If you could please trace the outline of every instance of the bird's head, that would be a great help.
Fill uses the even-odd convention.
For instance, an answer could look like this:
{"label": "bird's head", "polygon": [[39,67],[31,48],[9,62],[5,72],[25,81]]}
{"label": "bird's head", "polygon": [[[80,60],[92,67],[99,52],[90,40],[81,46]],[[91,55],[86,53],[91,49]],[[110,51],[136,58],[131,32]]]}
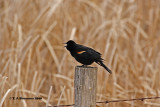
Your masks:
{"label": "bird's head", "polygon": [[69,51],[74,49],[76,45],[76,44],[73,40],[70,40],[64,44],[68,44],[64,47],[68,48],[66,49],[69,50]]}

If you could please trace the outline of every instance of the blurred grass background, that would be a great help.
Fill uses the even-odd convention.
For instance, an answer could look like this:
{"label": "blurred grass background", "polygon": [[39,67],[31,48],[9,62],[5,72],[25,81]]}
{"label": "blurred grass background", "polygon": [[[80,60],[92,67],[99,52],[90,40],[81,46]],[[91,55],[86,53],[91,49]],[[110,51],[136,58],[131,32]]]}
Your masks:
{"label": "blurred grass background", "polygon": [[[74,102],[74,70],[75,66],[80,64],[75,61],[64,47],[63,43],[71,39],[75,40],[78,43],[89,46],[102,53],[102,57],[105,59],[105,63],[113,72],[112,76],[102,68],[95,64],[91,65],[98,67],[97,100],[98,101],[147,97],[160,96],[160,14],[160,0],[0,0],[0,88],[0,106],[7,107],[41,107],[46,105],[73,104]],[[160,107],[160,99],[155,100],[151,100],[128,102],[101,104],[97,104],[101,107]],[[42,97],[42,100],[11,100],[10,97]]]}

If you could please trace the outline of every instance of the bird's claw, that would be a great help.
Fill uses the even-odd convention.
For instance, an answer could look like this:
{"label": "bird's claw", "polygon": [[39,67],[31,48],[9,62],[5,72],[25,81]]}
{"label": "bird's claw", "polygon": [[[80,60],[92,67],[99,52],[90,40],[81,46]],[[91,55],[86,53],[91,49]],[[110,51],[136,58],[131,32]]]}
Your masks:
{"label": "bird's claw", "polygon": [[87,65],[82,65],[82,67],[87,67]]}

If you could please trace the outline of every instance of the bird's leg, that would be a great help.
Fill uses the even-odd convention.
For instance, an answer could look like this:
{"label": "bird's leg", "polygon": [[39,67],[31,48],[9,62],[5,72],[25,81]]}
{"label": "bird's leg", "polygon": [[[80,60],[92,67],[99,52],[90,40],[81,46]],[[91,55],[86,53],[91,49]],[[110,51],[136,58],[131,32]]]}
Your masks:
{"label": "bird's leg", "polygon": [[83,64],[82,67],[86,67],[88,66]]}

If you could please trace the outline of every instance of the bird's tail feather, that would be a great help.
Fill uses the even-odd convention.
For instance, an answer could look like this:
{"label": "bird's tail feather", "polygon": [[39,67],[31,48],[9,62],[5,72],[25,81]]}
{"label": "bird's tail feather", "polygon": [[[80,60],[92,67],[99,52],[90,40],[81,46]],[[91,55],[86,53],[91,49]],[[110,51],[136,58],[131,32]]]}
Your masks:
{"label": "bird's tail feather", "polygon": [[102,61],[97,61],[99,62],[95,62],[97,63],[101,66],[105,68],[109,73],[113,73],[112,72],[106,65],[104,65]]}

